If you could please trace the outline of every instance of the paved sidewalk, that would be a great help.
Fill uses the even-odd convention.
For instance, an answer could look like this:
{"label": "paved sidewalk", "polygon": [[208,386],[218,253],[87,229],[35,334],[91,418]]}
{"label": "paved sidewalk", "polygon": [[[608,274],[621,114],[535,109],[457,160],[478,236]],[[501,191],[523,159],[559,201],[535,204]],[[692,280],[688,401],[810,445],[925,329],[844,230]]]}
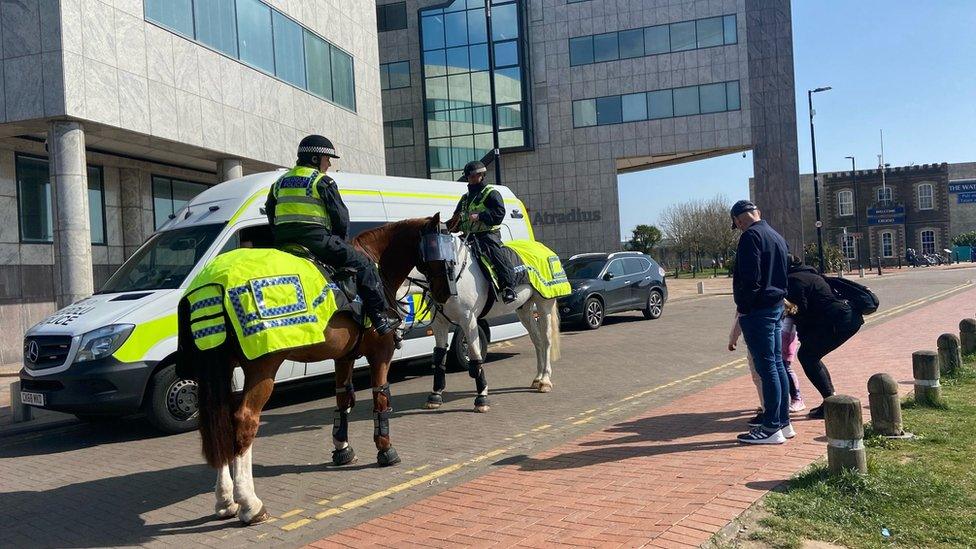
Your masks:
{"label": "paved sidewalk", "polygon": [[[500,455],[493,472],[312,544],[316,547],[355,546],[551,546],[555,544],[608,547],[693,547],[701,544],[772,489],[826,453],[822,422],[796,418],[797,439],[778,447],[747,447],[733,441],[755,408],[755,392],[746,374],[531,457]],[[885,322],[885,312],[877,313],[854,339],[827,360],[839,392],[858,396],[867,405],[866,379],[876,372],[887,371],[902,383],[902,393],[911,391],[911,352],[921,349],[934,349],[938,334],[957,331],[960,318],[971,314],[976,292],[974,288]],[[804,378],[802,388],[809,407],[820,404],[815,392]]]}

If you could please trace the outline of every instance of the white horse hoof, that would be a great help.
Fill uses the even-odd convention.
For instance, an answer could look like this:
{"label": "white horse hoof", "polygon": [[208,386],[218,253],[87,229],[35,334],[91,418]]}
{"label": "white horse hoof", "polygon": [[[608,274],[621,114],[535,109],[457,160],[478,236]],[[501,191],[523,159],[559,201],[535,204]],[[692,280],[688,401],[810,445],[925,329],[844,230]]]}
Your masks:
{"label": "white horse hoof", "polygon": [[257,512],[252,514],[251,513],[239,512],[238,517],[243,524],[248,526],[258,524],[266,521],[270,519],[270,515],[269,514],[262,505]]}
{"label": "white horse hoof", "polygon": [[531,387],[532,389],[536,389],[536,390],[540,388],[541,380],[537,379],[536,379],[532,381]]}
{"label": "white horse hoof", "polygon": [[423,407],[425,408],[423,409],[431,410],[440,408],[442,405],[441,403],[425,402]]}
{"label": "white horse hoof", "polygon": [[222,520],[229,519],[235,517],[238,513],[240,509],[239,504],[233,502],[229,505],[223,506],[220,504],[215,505],[215,514],[218,519]]}
{"label": "white horse hoof", "polygon": [[551,392],[553,387],[551,383],[540,383],[540,384],[537,389],[539,393],[546,393]]}
{"label": "white horse hoof", "polygon": [[481,413],[485,413],[489,411],[490,407],[491,406],[485,405],[481,405],[483,406],[475,406],[475,411]]}

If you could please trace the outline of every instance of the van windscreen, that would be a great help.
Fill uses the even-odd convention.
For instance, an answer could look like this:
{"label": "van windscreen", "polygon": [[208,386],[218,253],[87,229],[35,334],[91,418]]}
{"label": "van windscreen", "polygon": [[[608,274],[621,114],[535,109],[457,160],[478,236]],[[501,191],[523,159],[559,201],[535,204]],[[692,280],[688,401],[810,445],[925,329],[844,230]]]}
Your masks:
{"label": "van windscreen", "polygon": [[224,224],[209,224],[177,229],[156,233],[131,257],[122,266],[105,284],[98,293],[116,293],[149,290],[178,288],[202,256],[206,253],[225,226]]}

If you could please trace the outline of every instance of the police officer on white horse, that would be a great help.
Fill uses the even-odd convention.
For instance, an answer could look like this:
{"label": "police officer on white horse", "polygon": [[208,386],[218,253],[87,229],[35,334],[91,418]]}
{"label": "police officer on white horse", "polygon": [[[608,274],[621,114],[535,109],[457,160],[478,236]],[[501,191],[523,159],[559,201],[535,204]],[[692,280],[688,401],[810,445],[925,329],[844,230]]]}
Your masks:
{"label": "police officer on white horse", "polygon": [[499,228],[506,212],[501,193],[483,182],[487,171],[483,163],[475,160],[465,165],[463,173],[467,180],[468,190],[460,199],[453,216],[454,225],[449,228],[454,232],[461,232],[475,241],[480,249],[488,258],[492,264],[499,282],[501,299],[507,304],[514,302],[517,298],[514,288],[514,268],[507,254],[503,251],[501,237]]}
{"label": "police officer on white horse", "polygon": [[322,262],[338,271],[355,272],[356,285],[367,315],[380,336],[388,334],[400,325],[401,319],[390,311],[376,266],[363,254],[352,247],[347,241],[349,222],[349,214],[334,180],[326,174],[331,165],[331,160],[339,157],[331,141],[321,135],[309,135],[300,142],[297,155],[297,165],[278,179],[271,188],[266,203],[266,212],[273,231],[276,246],[295,244],[305,247]]}

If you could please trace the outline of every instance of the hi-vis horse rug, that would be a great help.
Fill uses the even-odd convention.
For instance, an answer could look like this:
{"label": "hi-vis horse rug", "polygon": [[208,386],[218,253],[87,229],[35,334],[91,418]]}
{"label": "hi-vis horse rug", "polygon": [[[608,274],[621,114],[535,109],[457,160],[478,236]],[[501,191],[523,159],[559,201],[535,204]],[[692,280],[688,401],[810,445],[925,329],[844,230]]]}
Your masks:
{"label": "hi-vis horse rug", "polygon": [[324,342],[324,332],[330,318],[337,310],[334,287],[311,262],[282,251],[271,249],[242,248],[219,255],[198,274],[183,295],[189,306],[190,330],[194,344],[201,351],[216,348],[225,342],[228,329],[233,329],[242,351],[247,359],[254,359],[265,354]]}
{"label": "hi-vis horse rug", "polygon": [[[540,242],[532,240],[514,240],[502,242],[514,266],[515,276],[515,285],[529,284],[543,297],[549,299],[569,295],[572,290],[558,256],[550,249]],[[480,261],[483,268],[487,272],[497,288],[498,282],[493,267],[487,257],[481,256]]]}

